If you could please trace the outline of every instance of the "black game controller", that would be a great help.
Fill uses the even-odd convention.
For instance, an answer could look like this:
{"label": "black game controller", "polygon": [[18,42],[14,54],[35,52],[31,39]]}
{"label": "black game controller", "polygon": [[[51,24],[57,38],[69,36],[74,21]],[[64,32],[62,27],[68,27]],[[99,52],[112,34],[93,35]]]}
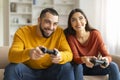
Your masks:
{"label": "black game controller", "polygon": [[93,66],[101,65],[106,66],[107,64],[106,60],[100,60],[93,58],[91,58],[90,62],[91,62],[95,65]]}
{"label": "black game controller", "polygon": [[52,55],[57,55],[59,53],[55,50],[49,50],[46,48],[42,48],[44,47],[40,48],[41,49],[43,53],[54,54]]}

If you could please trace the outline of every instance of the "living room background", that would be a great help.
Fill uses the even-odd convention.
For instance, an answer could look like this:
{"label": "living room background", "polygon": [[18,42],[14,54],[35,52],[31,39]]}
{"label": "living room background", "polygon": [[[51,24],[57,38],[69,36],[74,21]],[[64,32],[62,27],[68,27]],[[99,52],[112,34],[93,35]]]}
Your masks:
{"label": "living room background", "polygon": [[[77,7],[81,8],[85,13],[87,16],[89,20],[91,25],[99,30],[100,30],[100,31],[102,35],[106,45],[108,48],[109,52],[113,54],[116,53],[116,54],[120,52],[120,32],[118,28],[120,24],[119,25],[118,19],[120,18],[119,13],[120,11],[118,9],[119,3],[118,5],[119,1],[120,0],[74,0],[79,2],[80,3],[75,3]],[[8,0],[0,0],[0,46],[7,46],[9,42],[8,39],[9,35],[8,32],[9,30],[8,26],[9,26],[7,22],[8,22],[9,13],[8,12]]]}

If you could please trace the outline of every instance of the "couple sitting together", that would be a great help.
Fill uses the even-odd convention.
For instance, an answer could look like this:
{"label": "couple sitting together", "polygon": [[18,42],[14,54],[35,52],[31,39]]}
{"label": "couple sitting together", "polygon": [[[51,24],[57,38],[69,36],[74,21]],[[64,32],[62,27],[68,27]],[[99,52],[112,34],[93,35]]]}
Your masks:
{"label": "couple sitting together", "polygon": [[[10,48],[9,53],[9,57],[10,64],[6,66],[4,74],[4,80],[83,80],[83,75],[104,75],[108,74],[109,76],[109,80],[120,80],[120,76],[118,67],[116,63],[111,61],[113,60],[112,59],[106,48],[101,36],[100,32],[96,29],[95,29],[90,26],[87,18],[82,10],[77,8],[72,10],[69,15],[68,18],[68,24],[66,29],[64,30],[58,26],[59,16],[59,15],[55,9],[51,8],[46,8],[41,11],[40,17],[39,15],[38,20],[38,24],[36,25],[20,27],[16,32],[14,36],[13,42]],[[102,57],[99,59],[105,61],[105,64],[96,65],[91,61],[94,60],[98,60],[98,56],[100,53]]]}

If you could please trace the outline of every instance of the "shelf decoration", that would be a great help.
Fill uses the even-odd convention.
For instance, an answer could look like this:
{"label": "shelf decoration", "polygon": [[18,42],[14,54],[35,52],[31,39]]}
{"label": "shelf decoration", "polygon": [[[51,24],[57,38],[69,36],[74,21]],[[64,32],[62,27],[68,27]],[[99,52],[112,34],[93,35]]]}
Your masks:
{"label": "shelf decoration", "polygon": [[16,12],[16,6],[17,8],[16,3],[11,3],[10,6],[10,11],[12,12]]}

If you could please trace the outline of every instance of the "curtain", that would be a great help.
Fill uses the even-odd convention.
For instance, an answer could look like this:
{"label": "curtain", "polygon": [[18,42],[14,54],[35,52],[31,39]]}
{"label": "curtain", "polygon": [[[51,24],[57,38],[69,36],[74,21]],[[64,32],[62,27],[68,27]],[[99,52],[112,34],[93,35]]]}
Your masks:
{"label": "curtain", "polygon": [[120,29],[119,31],[120,25],[120,19],[119,21],[120,17],[120,13],[119,6],[120,8],[119,0],[107,0],[107,4],[106,2],[107,7],[106,10],[107,8],[106,15],[106,27],[107,27],[106,31],[107,35],[106,33],[107,41],[107,42],[110,52],[111,52],[115,54],[116,53],[117,55],[120,51]]}
{"label": "curtain", "polygon": [[101,8],[99,12],[97,13],[101,13],[100,18],[101,23],[100,24],[100,30],[103,36],[103,38],[108,49],[110,54],[120,54],[120,29],[119,31],[120,25],[120,19],[119,21],[120,17],[120,13],[119,6],[120,8],[119,0],[100,0],[101,4],[99,5]]}

